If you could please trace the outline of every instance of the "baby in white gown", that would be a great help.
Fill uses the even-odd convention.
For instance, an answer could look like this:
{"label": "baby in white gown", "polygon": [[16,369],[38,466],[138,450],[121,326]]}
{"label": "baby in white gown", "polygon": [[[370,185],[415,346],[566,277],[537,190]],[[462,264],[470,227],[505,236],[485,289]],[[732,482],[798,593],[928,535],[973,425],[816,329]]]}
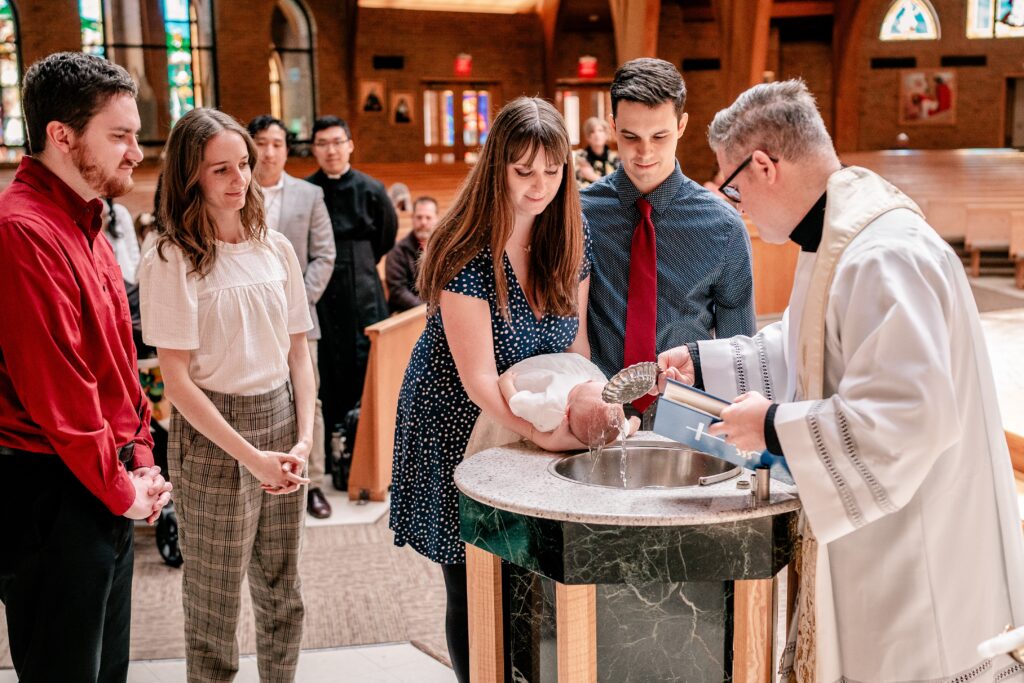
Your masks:
{"label": "baby in white gown", "polygon": [[[538,432],[551,432],[567,419],[570,430],[581,443],[589,446],[608,443],[618,438],[622,429],[629,436],[639,427],[637,418],[626,420],[622,406],[607,404],[600,397],[607,380],[600,369],[589,360],[576,353],[556,353],[535,356],[516,363],[498,378],[499,387],[513,414],[530,422]],[[486,449],[525,440],[520,435],[504,427],[485,413],[481,413],[471,434],[465,453],[465,458]]]}

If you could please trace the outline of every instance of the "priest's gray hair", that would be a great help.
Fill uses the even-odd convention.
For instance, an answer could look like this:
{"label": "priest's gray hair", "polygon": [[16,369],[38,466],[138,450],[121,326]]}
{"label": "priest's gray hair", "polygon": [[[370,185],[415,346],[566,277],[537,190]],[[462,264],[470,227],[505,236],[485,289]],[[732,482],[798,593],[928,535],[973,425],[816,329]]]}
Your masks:
{"label": "priest's gray hair", "polygon": [[721,152],[731,159],[737,159],[756,150],[762,150],[771,156],[793,160],[825,154],[834,155],[832,143],[813,97],[803,80],[795,79],[757,85],[742,93],[733,104],[717,113],[709,127],[708,136],[710,146],[716,153]]}

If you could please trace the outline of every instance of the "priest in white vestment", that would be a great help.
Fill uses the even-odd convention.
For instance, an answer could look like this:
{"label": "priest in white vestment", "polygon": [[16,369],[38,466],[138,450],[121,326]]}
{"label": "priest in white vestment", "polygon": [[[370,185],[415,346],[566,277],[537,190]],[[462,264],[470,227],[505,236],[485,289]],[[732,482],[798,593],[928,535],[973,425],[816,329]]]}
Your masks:
{"label": "priest in white vestment", "polygon": [[754,86],[714,118],[708,138],[723,171],[732,174],[722,188],[753,221],[765,242],[781,243],[791,238],[802,246],[794,286],[784,319],[756,335],[696,343],[665,352],[658,358],[668,374],[735,401],[712,431],[745,450],[769,449],[786,456],[802,500],[804,541],[796,621],[782,678],[808,683],[957,683],[1024,680],[1024,668],[1004,655],[989,660],[977,655],[977,645],[1009,625],[1024,626],[1024,553],[1014,481],[978,313],[960,260],[930,227],[913,201],[872,171],[840,164],[813,99],[801,80]]}

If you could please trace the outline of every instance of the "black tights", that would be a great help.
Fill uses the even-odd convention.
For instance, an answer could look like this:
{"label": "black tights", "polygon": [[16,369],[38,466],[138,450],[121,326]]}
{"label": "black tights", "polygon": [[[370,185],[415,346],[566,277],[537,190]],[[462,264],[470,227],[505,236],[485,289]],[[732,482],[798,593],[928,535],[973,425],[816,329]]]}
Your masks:
{"label": "black tights", "polygon": [[[466,564],[442,564],[447,599],[446,616],[446,638],[453,669],[459,683],[470,683],[469,666],[468,614]],[[505,681],[511,681],[510,638],[510,586],[508,565],[502,562],[502,602]]]}

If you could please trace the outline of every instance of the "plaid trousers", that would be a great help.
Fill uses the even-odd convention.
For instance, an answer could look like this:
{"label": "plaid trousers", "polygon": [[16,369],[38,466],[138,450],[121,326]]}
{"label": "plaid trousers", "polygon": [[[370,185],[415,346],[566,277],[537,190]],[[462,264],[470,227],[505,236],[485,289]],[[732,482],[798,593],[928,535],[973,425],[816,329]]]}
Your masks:
{"label": "plaid trousers", "polygon": [[[172,415],[168,449],[168,460],[179,523],[180,546],[185,560],[182,584],[188,682],[232,681],[238,669],[237,629],[243,576],[247,571],[256,621],[258,670],[262,682],[293,682],[300,650],[304,611],[298,565],[305,506],[305,487],[288,495],[273,496],[261,490],[259,481],[247,469],[196,430],[175,410]],[[205,392],[225,419],[257,449],[287,452],[296,442],[295,412],[289,384],[262,395],[237,396]]]}

